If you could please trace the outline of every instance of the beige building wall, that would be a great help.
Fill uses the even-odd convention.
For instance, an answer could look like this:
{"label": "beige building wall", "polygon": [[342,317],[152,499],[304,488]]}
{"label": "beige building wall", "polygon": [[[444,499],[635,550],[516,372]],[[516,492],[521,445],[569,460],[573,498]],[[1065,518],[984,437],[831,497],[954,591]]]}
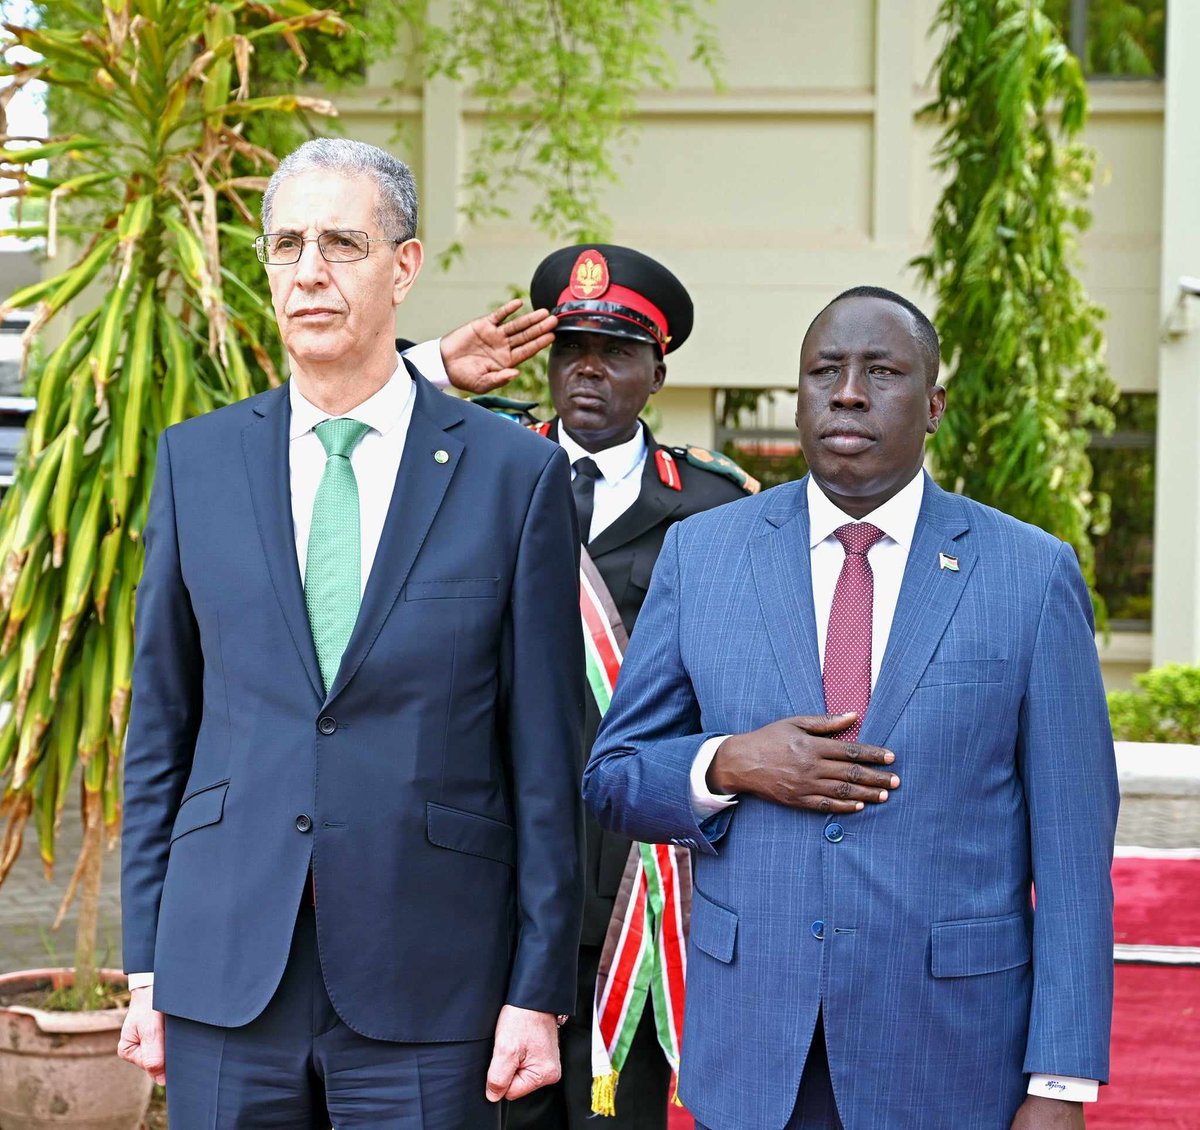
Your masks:
{"label": "beige building wall", "polygon": [[[632,244],[662,259],[687,283],[696,303],[696,329],[686,346],[670,358],[668,385],[656,401],[667,441],[712,443],[714,390],[726,386],[793,388],[799,342],[809,320],[835,292],[861,282],[889,286],[922,300],[907,261],[921,250],[940,183],[929,162],[936,129],[917,119],[937,50],[927,33],[937,7],[935,0],[717,0],[710,10],[724,53],[724,89],[718,93],[678,44],[679,87],[642,97],[637,131],[620,153],[621,181],[607,197],[616,242]],[[1170,4],[1174,56],[1171,133],[1164,135],[1165,84],[1154,82],[1094,82],[1088,137],[1100,155],[1094,226],[1084,239],[1085,275],[1093,296],[1108,309],[1109,362],[1122,389],[1158,390],[1161,366],[1170,368],[1172,413],[1159,447],[1160,498],[1185,497],[1191,530],[1200,527],[1200,489],[1194,449],[1200,406],[1195,356],[1200,330],[1170,347],[1159,342],[1177,273],[1200,274],[1196,108],[1200,90],[1178,44],[1200,42],[1199,5]],[[479,133],[482,107],[467,91],[444,79],[398,95],[390,87],[400,61],[373,74],[372,85],[341,101],[346,133],[399,149],[414,165],[422,191],[422,235],[434,253],[459,238],[467,250],[446,274],[431,264],[401,313],[400,328],[409,337],[433,336],[505,299],[512,284],[524,285],[554,243],[527,222],[529,200],[511,199],[512,219],[465,231],[456,210],[465,157]],[[1175,551],[1160,534],[1155,559],[1166,566],[1171,591],[1155,593],[1162,656],[1200,660],[1200,618],[1194,545]],[[1150,663],[1150,637],[1135,634],[1114,638],[1101,648],[1114,686]],[[1176,160],[1175,187],[1164,185],[1164,140],[1191,153]],[[1165,265],[1164,197],[1175,247]],[[1183,588],[1189,591],[1183,622],[1172,619]],[[791,417],[783,396],[778,415]]]}

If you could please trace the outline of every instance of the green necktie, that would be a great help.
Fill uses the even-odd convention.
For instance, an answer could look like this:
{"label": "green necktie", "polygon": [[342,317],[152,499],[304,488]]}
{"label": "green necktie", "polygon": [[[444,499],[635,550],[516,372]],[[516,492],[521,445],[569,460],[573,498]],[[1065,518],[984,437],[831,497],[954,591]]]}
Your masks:
{"label": "green necktie", "polygon": [[331,688],[357,618],[361,599],[361,554],[359,492],[349,456],[371,427],[351,418],[326,419],[313,429],[326,450],[327,460],[314,502],[306,556],[305,579],[305,601],[326,693]]}

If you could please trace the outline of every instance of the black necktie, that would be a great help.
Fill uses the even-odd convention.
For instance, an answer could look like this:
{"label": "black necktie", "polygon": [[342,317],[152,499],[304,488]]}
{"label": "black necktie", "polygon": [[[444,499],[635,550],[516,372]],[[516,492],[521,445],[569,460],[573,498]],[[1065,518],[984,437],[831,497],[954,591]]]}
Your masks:
{"label": "black necktie", "polygon": [[594,507],[594,493],[596,481],[600,476],[600,470],[592,458],[584,457],[573,464],[574,474],[572,486],[578,517],[581,542],[585,545],[590,541],[590,531]]}

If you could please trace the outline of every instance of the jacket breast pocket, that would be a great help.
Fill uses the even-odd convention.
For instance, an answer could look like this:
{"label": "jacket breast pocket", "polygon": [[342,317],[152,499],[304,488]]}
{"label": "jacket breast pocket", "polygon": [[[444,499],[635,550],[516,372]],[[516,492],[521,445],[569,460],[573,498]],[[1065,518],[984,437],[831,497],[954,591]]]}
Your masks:
{"label": "jacket breast pocket", "polygon": [[693,887],[693,901],[690,928],[690,939],[696,947],[717,960],[727,964],[733,962],[739,918],[735,912],[711,900],[697,888]]}
{"label": "jacket breast pocket", "polygon": [[193,792],[186,797],[181,804],[174,823],[171,835],[171,843],[189,833],[221,821],[223,816],[223,808],[229,785],[228,779]]}
{"label": "jacket breast pocket", "polygon": [[404,594],[405,600],[411,601],[432,599],[473,598],[494,598],[499,590],[499,578],[450,578],[436,580],[410,581],[405,585]]}
{"label": "jacket breast pocket", "polygon": [[514,867],[516,859],[515,832],[510,825],[488,817],[428,801],[427,806],[427,837],[433,845],[491,860]]}
{"label": "jacket breast pocket", "polygon": [[978,684],[999,683],[1003,681],[1006,664],[1006,660],[1002,658],[977,658],[932,662],[927,667],[918,683],[918,688],[958,684]]}
{"label": "jacket breast pocket", "polygon": [[1015,968],[1031,961],[1030,927],[1020,912],[1008,915],[935,923],[932,928],[931,945],[931,971],[934,978],[970,977]]}

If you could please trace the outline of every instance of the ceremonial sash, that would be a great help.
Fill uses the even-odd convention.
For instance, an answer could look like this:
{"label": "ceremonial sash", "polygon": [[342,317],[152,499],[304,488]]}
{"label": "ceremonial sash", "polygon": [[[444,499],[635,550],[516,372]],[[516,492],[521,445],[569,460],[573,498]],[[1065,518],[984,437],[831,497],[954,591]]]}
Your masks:
{"label": "ceremonial sash", "polygon": [[[614,1117],[617,1084],[649,995],[652,1000],[659,1044],[674,1072],[678,1074],[683,1015],[687,933],[691,906],[691,852],[672,845],[632,844],[603,945],[593,1005],[592,1046],[592,1112]],[[628,640],[616,606],[593,562],[583,549],[581,559],[580,609],[585,643],[588,681],[602,717],[607,711]]]}

